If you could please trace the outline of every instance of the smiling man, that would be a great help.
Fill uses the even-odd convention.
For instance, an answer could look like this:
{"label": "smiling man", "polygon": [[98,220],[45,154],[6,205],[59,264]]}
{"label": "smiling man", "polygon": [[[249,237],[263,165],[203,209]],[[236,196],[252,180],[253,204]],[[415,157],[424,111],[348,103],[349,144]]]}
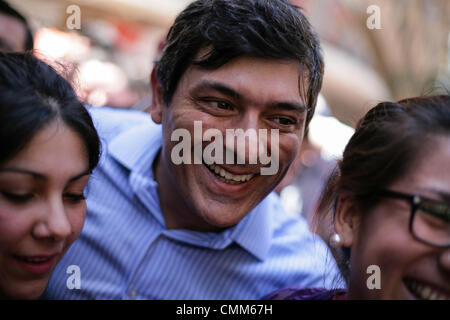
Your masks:
{"label": "smiling man", "polygon": [[[271,192],[281,180],[298,153],[306,127],[312,116],[322,80],[323,66],[319,43],[308,22],[298,9],[285,0],[200,0],[194,2],[178,16],[168,35],[162,56],[151,76],[153,96],[150,116],[136,112],[101,109],[91,110],[105,144],[101,165],[94,174],[88,192],[88,212],[83,232],[54,273],[46,292],[46,298],[126,299],[257,299],[274,290],[288,285],[329,287],[336,276],[337,269],[323,242],[309,232],[306,222],[301,218],[291,218],[284,212],[276,195]],[[244,144],[230,149],[230,140],[223,140],[223,157],[232,154],[230,162],[215,155],[215,162],[198,155],[198,147],[203,151],[230,131],[244,133]],[[71,265],[79,265],[81,273],[81,289],[71,290],[66,287],[66,270]],[[250,161],[256,152],[259,156],[265,150],[277,166],[271,174],[260,174],[270,165],[260,160]],[[180,156],[190,161],[174,161],[173,155],[179,146],[179,137],[183,134],[192,138]],[[267,130],[267,140],[249,133]],[[199,123],[204,132],[210,132],[209,138],[197,133]],[[267,142],[263,148],[250,144],[256,140]]]}
{"label": "smiling man", "polygon": [[[298,152],[303,136],[307,114],[305,103],[299,94],[300,65],[298,61],[271,59],[244,55],[234,59],[216,70],[209,70],[193,65],[182,76],[169,105],[158,97],[163,90],[158,81],[154,80],[153,85],[155,97],[151,113],[154,121],[162,124],[164,141],[160,157],[157,161],[155,171],[159,187],[160,202],[167,226],[173,229],[187,228],[192,230],[217,232],[235,225],[240,221],[275,188],[286,172]],[[186,129],[194,135],[194,121],[201,121],[204,130],[214,128],[225,134],[228,129],[256,130],[265,129],[270,130],[277,129],[279,133],[279,146],[268,145],[278,149],[279,168],[274,175],[260,175],[260,164],[251,165],[246,161],[245,165],[220,163],[216,165],[221,172],[217,173],[205,164],[195,165],[175,165],[171,159],[171,151],[176,142],[171,141],[171,133],[178,128]],[[248,158],[250,143],[241,152]],[[252,175],[248,181],[240,181],[248,175]],[[192,150],[198,142],[194,141],[192,145]],[[172,201],[176,196],[179,201]]]}

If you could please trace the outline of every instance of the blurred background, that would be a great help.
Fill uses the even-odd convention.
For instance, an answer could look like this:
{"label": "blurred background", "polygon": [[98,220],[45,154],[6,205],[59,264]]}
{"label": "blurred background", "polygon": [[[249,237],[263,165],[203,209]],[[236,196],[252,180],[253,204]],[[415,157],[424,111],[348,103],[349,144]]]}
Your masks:
{"label": "blurred background", "polygon": [[[311,215],[327,177],[351,135],[357,122],[371,107],[383,100],[394,100],[423,94],[448,92],[450,80],[450,0],[290,0],[302,8],[321,38],[326,66],[323,88],[316,112],[303,147],[292,169],[277,190],[281,194],[285,207],[294,214]],[[177,14],[192,1],[185,0],[6,0],[9,4],[25,16],[31,24],[35,38],[35,49],[50,61],[54,59],[67,66],[68,73],[83,101],[90,105],[145,110],[149,105],[149,77],[160,44]],[[379,8],[379,12],[373,11],[373,4]]]}

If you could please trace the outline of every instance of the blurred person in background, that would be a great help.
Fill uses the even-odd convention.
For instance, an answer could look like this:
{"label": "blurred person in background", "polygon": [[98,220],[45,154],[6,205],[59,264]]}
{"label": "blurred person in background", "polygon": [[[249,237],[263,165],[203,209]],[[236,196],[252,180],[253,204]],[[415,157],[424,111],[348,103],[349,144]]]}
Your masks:
{"label": "blurred person in background", "polygon": [[[319,207],[319,215],[323,218],[332,213],[334,232],[321,235],[329,239],[349,290],[328,290],[317,288],[292,288],[282,289],[266,297],[270,299],[301,300],[350,299],[395,299],[450,300],[450,95],[439,96],[412,98],[399,101],[381,103],[367,113],[358,126],[354,135],[347,146]],[[373,266],[378,267],[378,281],[368,269]],[[324,222],[332,220],[325,217]]]}
{"label": "blurred person in background", "polygon": [[7,2],[0,0],[0,51],[7,52],[23,52],[33,50],[33,37],[31,29],[26,19],[18,12],[10,6]]}
{"label": "blurred person in background", "polygon": [[2,151],[0,157],[0,299],[38,299],[46,287],[51,272],[81,231],[86,213],[85,190],[89,178],[99,159],[100,142],[89,113],[77,98],[70,84],[58,74],[54,69],[30,54],[14,53],[0,53],[0,146]]}
{"label": "blurred person in background", "polygon": [[[323,152],[323,146],[313,141],[310,134],[311,130],[311,125],[306,132],[299,153],[283,179],[275,190],[280,195],[283,206],[287,212],[295,216],[302,215],[310,224],[317,207],[320,196],[327,182],[329,176],[332,172],[336,164],[335,160],[324,157]],[[325,100],[320,94],[316,108],[315,116],[313,117],[312,122],[317,121],[318,116],[326,117],[330,117],[331,113]],[[331,128],[327,128],[331,131]]]}
{"label": "blurred person in background", "polygon": [[298,156],[290,168],[283,181],[277,187],[275,191],[280,195],[283,205],[288,212],[295,216],[302,215],[310,224],[318,204],[320,196],[327,182],[329,176],[333,170],[336,162],[331,160],[325,159],[321,154],[322,148],[311,141],[307,132],[303,142]]}
{"label": "blurred person in background", "polygon": [[[323,65],[319,42],[303,14],[286,0],[200,0],[192,3],[177,18],[169,32],[163,52],[151,76],[152,98],[151,116],[135,111],[101,108],[91,109],[94,120],[108,148],[92,181],[86,224],[81,235],[52,276],[44,297],[58,299],[258,299],[284,284],[329,286],[337,271],[334,261],[326,261],[330,254],[325,243],[310,232],[305,219],[289,217],[272,191],[281,180],[298,153],[305,130],[313,114],[323,75]],[[279,131],[279,167],[274,175],[260,175],[261,165],[227,165],[185,164],[175,165],[171,154],[176,144],[170,136],[178,128],[193,134],[194,121],[202,121],[204,128],[215,128],[224,135],[226,129],[266,129]],[[76,263],[82,271],[82,290],[68,290],[66,268]]]}
{"label": "blurred person in background", "polygon": [[129,82],[124,72],[116,65],[110,62],[95,60],[88,60],[80,63],[75,74],[77,83],[79,83],[79,97],[87,104],[93,106],[105,106],[117,108],[131,108],[137,99],[137,95],[131,90]]}

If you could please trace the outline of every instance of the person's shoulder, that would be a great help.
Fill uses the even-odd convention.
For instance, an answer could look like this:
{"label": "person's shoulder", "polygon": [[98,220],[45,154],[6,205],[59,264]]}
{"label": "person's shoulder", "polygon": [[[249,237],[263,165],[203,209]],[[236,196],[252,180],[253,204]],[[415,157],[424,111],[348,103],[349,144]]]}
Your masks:
{"label": "person's shoulder", "polygon": [[141,111],[129,109],[125,109],[105,107],[86,107],[91,115],[94,124],[101,138],[108,141],[110,140],[119,134],[132,128],[144,125],[157,126],[152,120],[150,115]]}

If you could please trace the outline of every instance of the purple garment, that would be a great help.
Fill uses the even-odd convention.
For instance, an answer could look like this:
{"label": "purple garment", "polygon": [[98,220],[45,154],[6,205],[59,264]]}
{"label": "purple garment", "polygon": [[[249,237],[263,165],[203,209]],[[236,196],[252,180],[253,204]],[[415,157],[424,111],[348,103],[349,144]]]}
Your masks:
{"label": "purple garment", "polygon": [[269,294],[262,298],[261,300],[342,300],[346,299],[346,289],[337,289],[329,290],[321,288],[305,288],[292,287],[280,289]]}

